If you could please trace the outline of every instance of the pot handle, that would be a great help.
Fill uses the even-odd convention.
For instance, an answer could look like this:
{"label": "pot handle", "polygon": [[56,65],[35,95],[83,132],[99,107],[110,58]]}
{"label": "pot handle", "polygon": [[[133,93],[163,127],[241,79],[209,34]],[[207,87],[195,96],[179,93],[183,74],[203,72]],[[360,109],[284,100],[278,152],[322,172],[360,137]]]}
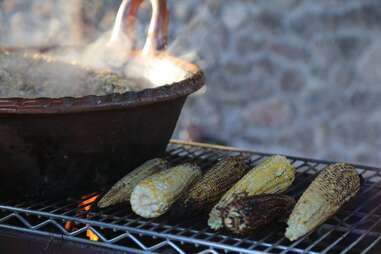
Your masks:
{"label": "pot handle", "polygon": [[[151,54],[166,48],[168,41],[168,35],[169,13],[167,2],[166,0],[150,0],[152,7],[152,15],[144,48],[143,50],[143,54]],[[119,41],[123,33],[128,35],[132,33],[136,18],[137,13],[139,8],[144,0],[123,0],[118,12],[110,41],[112,43]]]}

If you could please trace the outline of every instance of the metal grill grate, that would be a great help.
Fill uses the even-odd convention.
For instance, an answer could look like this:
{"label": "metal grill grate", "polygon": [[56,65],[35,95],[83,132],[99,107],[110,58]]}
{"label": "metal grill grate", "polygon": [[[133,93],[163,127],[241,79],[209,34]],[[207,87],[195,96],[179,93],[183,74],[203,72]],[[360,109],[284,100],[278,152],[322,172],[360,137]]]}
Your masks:
{"label": "metal grill grate", "polygon": [[[79,199],[35,202],[36,201],[14,202],[10,201],[0,203],[0,228],[9,229],[41,235],[66,239],[125,251],[129,253],[198,253],[202,254],[211,253],[348,253],[377,253],[381,248],[381,169],[356,165],[364,180],[361,191],[357,197],[342,209],[333,218],[310,234],[294,242],[289,241],[283,237],[285,224],[278,224],[246,238],[235,237],[223,232],[214,232],[206,226],[207,217],[200,217],[182,222],[174,220],[167,216],[156,219],[147,220],[134,215],[126,204],[101,210],[93,210],[89,212],[80,211],[79,205]],[[174,141],[168,146],[168,157],[174,165],[189,160],[194,160],[205,170],[222,157],[240,154],[246,154],[250,159],[252,167],[269,155],[260,153],[241,151],[235,149]],[[297,169],[297,178],[288,193],[297,198],[314,178],[317,172],[332,162],[289,157]],[[96,242],[88,240],[85,233],[90,228],[100,239]],[[66,230],[64,226],[67,221],[71,221],[75,225],[72,230]]]}

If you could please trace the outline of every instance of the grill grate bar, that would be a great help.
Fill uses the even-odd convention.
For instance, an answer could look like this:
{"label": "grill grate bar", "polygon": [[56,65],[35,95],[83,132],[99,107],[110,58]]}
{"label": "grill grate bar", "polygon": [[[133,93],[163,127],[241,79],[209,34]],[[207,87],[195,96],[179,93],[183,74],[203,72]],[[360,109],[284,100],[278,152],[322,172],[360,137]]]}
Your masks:
{"label": "grill grate bar", "polygon": [[[342,220],[342,223],[346,222],[347,220],[358,213],[358,211],[365,207],[369,203],[374,200],[377,200],[377,198],[381,198],[381,191],[379,191],[378,194],[368,200],[364,202],[360,205],[351,213]],[[306,250],[310,250],[311,249],[316,245],[327,237],[339,227],[339,223],[337,226],[333,228],[323,235],[319,239],[309,246]],[[367,218],[374,214],[380,207],[381,204],[374,209],[368,213],[366,214],[361,214],[361,220],[352,226],[356,226],[358,225]],[[366,189],[362,194],[363,194],[367,193],[373,189],[380,184],[374,183]],[[340,240],[344,239],[341,237],[335,242],[337,244],[339,240]],[[347,231],[346,235],[347,235],[352,231]],[[334,246],[333,244],[332,247]]]}
{"label": "grill grate bar", "polygon": [[[65,200],[45,201],[0,202],[0,228],[10,229],[53,237],[58,237],[70,240],[124,251],[130,253],[142,253],[146,252],[161,253],[167,248],[177,253],[217,253],[221,251],[232,253],[264,253],[268,251],[279,253],[367,253],[371,251],[380,243],[381,237],[381,170],[374,167],[355,165],[364,178],[364,184],[357,198],[345,207],[333,218],[313,232],[294,242],[290,242],[283,237],[284,225],[278,225],[244,238],[234,237],[223,232],[215,232],[206,227],[206,218],[202,217],[176,223],[167,216],[161,218],[148,220],[133,215],[129,207],[125,205],[117,206],[105,209],[93,209],[89,211],[82,211],[84,207],[92,204],[78,205],[84,200],[83,196],[78,198]],[[172,165],[185,162],[196,162],[203,170],[207,170],[218,160],[225,157],[239,155],[247,156],[248,162],[251,168],[272,154],[253,152],[223,147],[175,141],[169,145],[166,157]],[[294,157],[288,157],[298,171],[296,181],[287,193],[297,198],[315,177],[318,172],[332,162]],[[85,235],[87,230],[92,230],[99,238],[98,242],[89,241]],[[67,231],[63,225],[70,220],[76,228]]]}
{"label": "grill grate bar", "polygon": [[369,252],[374,246],[380,242],[381,238],[381,236],[378,236],[376,240],[372,241],[374,242],[372,243],[365,249],[361,252],[361,254],[365,254]]}
{"label": "grill grate bar", "polygon": [[[368,230],[364,233],[357,239],[351,244],[342,252],[343,254],[348,252],[349,251],[365,237],[378,225],[381,223],[381,217],[371,226],[370,226]],[[324,252],[325,253],[334,247],[333,245],[328,247]],[[339,239],[335,242],[338,242],[342,240],[343,239]],[[348,235],[348,232],[344,234],[344,235]]]}
{"label": "grill grate bar", "polygon": [[[290,245],[289,244],[289,248],[294,248],[299,244],[306,240],[308,238],[309,238],[312,233],[313,232],[311,232],[307,234],[294,242]],[[282,253],[287,253],[288,251],[288,249],[286,249],[281,253],[284,254]],[[311,253],[311,251],[309,250],[305,253]]]}
{"label": "grill grate bar", "polygon": [[251,245],[248,249],[254,249],[258,246],[259,246],[264,243],[266,243],[264,242],[270,238],[275,235],[275,233],[271,233],[267,235],[263,238]]}

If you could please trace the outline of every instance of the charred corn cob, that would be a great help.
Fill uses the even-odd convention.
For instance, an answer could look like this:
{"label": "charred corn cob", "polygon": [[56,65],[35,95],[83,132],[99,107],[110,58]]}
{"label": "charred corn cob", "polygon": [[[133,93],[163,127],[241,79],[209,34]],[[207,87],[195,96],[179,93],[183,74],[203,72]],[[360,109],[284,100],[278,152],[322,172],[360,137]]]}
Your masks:
{"label": "charred corn cob", "polygon": [[277,155],[269,158],[264,161],[259,165],[251,170],[226,193],[212,210],[209,215],[208,225],[213,229],[217,230],[222,227],[221,211],[227,204],[231,202],[235,195],[243,193],[247,193],[247,195],[271,194],[283,192],[291,185],[295,178],[295,169],[285,157]]}
{"label": "charred corn cob", "polygon": [[244,175],[247,167],[244,157],[240,156],[228,158],[220,161],[215,165],[194,185],[175,203],[171,210],[171,214],[175,217],[186,217],[201,213],[204,211],[209,211],[219,200],[226,191]]}
{"label": "charred corn cob", "polygon": [[298,201],[290,216],[287,229],[285,235],[289,240],[295,240],[311,231],[324,222],[330,217],[336,213],[341,206],[351,198],[355,196],[359,190],[360,186],[360,178],[355,168],[350,165],[341,163],[328,166],[328,167],[323,170],[309,186]]}
{"label": "charred corn cob", "polygon": [[295,199],[289,196],[273,194],[268,194],[264,195],[251,196],[243,195],[237,195],[222,211],[222,215],[224,226],[225,228],[235,234],[242,235],[247,235],[251,233],[255,230],[266,225],[284,218],[287,218],[295,204]]}
{"label": "charred corn cob", "polygon": [[201,176],[201,171],[198,166],[188,163],[160,172],[149,177],[140,182],[134,189],[131,195],[131,202],[132,210],[137,214],[145,218],[152,218],[157,217],[167,212],[173,203],[180,197],[183,192],[189,188],[192,183]]}
{"label": "charred corn cob", "polygon": [[166,168],[167,163],[165,160],[157,158],[158,159],[153,159],[146,162],[128,174],[116,183],[102,198],[98,203],[98,207],[103,208],[120,203],[129,201],[133,188],[141,181],[147,177],[152,175]]}

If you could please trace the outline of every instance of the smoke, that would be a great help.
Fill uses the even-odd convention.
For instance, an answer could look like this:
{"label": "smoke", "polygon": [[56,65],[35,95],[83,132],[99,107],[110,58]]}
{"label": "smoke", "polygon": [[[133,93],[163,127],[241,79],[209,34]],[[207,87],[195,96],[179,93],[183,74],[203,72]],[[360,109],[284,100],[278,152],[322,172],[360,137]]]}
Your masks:
{"label": "smoke", "polygon": [[0,44],[8,46],[17,46],[22,47],[53,44],[60,42],[58,41],[68,42],[68,38],[69,28],[66,21],[71,18],[64,13],[68,13],[67,6],[57,1],[48,0],[44,1],[36,0],[27,1],[23,0],[4,0],[0,2]]}
{"label": "smoke", "polygon": [[[59,60],[88,67],[102,71],[107,70],[126,77],[128,81],[141,83],[141,87],[134,85],[118,91],[136,90],[170,84],[184,79],[190,74],[167,57],[152,57],[136,56],[135,51],[144,41],[151,10],[149,4],[143,5],[135,25],[136,32],[128,36],[122,33],[118,38],[117,43],[110,44],[111,33],[112,33],[110,20],[115,19],[116,9],[111,10],[112,15],[103,13],[103,20],[94,25],[95,21],[85,17],[84,10],[80,11],[77,7],[86,8],[91,8],[92,17],[100,17],[100,9],[104,8],[104,1],[90,1],[80,0],[60,1],[46,1],[32,0],[27,4],[33,10],[46,8],[38,15],[29,14],[25,5],[25,1],[12,0],[16,4],[4,10],[3,6],[11,0],[0,2],[0,21],[4,21],[4,16],[11,17],[7,29],[0,25],[0,43],[5,44],[23,46],[59,43],[63,45],[79,44],[85,42],[85,44],[78,47],[67,47],[49,52],[49,55]],[[190,49],[188,37],[196,29],[202,29],[203,16],[208,15],[207,11],[200,10],[181,31],[176,31],[174,38],[164,53],[172,55],[190,62],[196,62],[205,67],[211,62],[201,61],[197,49]],[[78,85],[82,82],[77,82],[78,75],[73,73],[66,73],[67,77],[66,84]],[[208,30],[202,33],[198,32],[198,39],[201,45],[207,36]],[[66,96],[73,93],[63,91],[60,87],[59,93],[52,97]],[[120,0],[112,2],[115,8],[115,2],[120,4]],[[97,38],[88,43],[92,36]],[[39,8],[35,7],[34,3],[39,3]],[[29,25],[33,23],[34,31]],[[89,6],[89,2],[96,3]],[[83,15],[79,19],[77,15]],[[36,31],[35,27],[40,27]]]}
{"label": "smoke", "polygon": [[[133,39],[127,37],[115,44],[109,45],[110,32],[107,32],[97,40],[82,49],[70,49],[62,51],[54,52],[53,56],[64,61],[89,67],[100,70],[107,70],[126,77],[131,80],[141,80],[145,86],[138,86],[136,89],[151,88],[174,83],[185,79],[189,73],[178,65],[172,60],[166,57],[149,57],[134,54]],[[189,55],[183,55],[190,59]]]}
{"label": "smoke", "polygon": [[173,42],[170,42],[167,50],[169,54],[171,54],[189,62],[196,63],[203,69],[205,69],[213,65],[215,61],[214,57],[210,56],[201,56],[200,52],[204,51],[203,48],[207,42],[207,38],[211,36],[211,31],[206,29],[205,24],[211,19],[207,18],[213,16],[208,8],[204,6],[202,6],[193,12],[195,13],[185,25],[181,26],[181,30],[177,31],[174,36]]}
{"label": "smoke", "polygon": [[113,92],[124,92],[128,85],[126,79],[123,79],[109,72],[95,72],[89,69],[59,61],[55,58],[51,58],[38,54],[2,53],[0,56],[0,97],[22,97],[26,98],[43,97],[58,97],[67,96],[78,97],[90,94],[101,95]]}
{"label": "smoke", "polygon": [[[119,12],[114,25],[114,29],[102,34],[99,38],[82,49],[71,52],[65,52],[60,54],[60,59],[99,69],[106,69],[132,79],[140,79],[149,81],[152,84],[148,87],[156,87],[180,81],[186,78],[189,73],[167,57],[156,57],[144,56],[141,54],[136,55],[136,41],[143,42],[146,38],[141,33],[137,32],[127,35],[122,32],[124,25]],[[162,53],[166,54],[175,55],[185,60],[192,62],[197,58],[197,54],[181,47],[181,40],[186,37],[183,34]],[[147,20],[137,19],[135,26],[139,32],[142,27],[146,27]],[[189,28],[191,28],[195,22],[191,22]]]}

